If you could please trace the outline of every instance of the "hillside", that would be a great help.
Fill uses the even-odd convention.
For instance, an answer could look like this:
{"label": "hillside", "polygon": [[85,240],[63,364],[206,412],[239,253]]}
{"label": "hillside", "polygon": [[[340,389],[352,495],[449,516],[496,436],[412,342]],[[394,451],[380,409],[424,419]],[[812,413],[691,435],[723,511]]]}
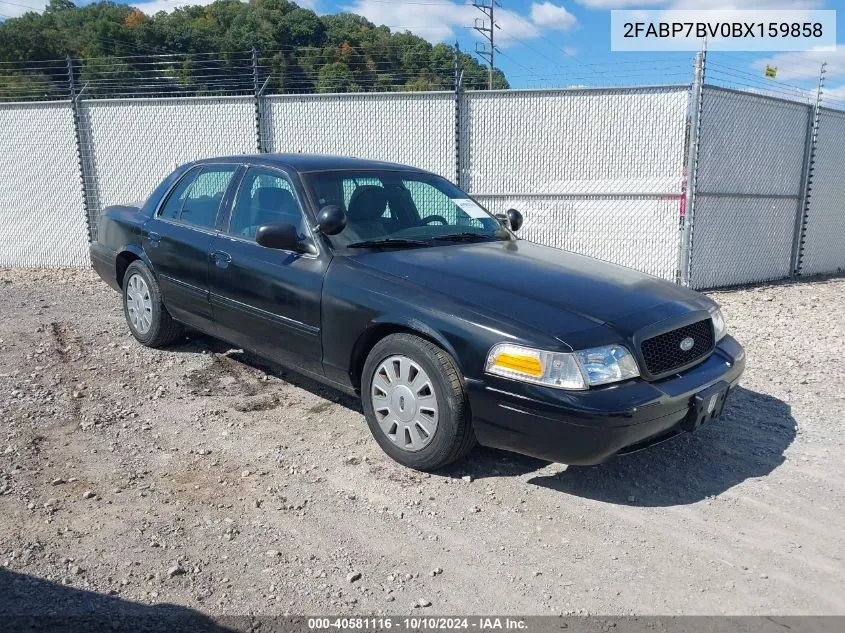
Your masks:
{"label": "hillside", "polygon": [[[146,91],[204,94],[249,91],[253,84],[250,49],[257,49],[260,80],[269,92],[338,92],[452,89],[454,74],[453,47],[431,43],[408,32],[398,33],[353,14],[320,15],[286,0],[219,0],[207,6],[191,6],[149,16],[129,5],[101,2],[79,7],[67,0],[52,0],[43,13],[32,12],[0,23],[0,99],[23,95],[33,98],[60,94],[65,88],[67,73],[62,61],[68,54],[75,60],[77,80],[88,83],[90,94],[121,96]],[[487,88],[487,70],[468,54],[462,54],[460,59],[465,89]],[[496,70],[495,87],[509,87],[503,74]]]}

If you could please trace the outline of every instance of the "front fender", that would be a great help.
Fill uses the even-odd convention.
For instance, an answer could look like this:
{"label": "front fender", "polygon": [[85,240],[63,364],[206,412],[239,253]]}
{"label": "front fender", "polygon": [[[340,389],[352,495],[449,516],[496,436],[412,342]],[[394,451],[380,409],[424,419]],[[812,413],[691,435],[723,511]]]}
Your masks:
{"label": "front fender", "polygon": [[430,339],[435,342],[452,356],[456,361],[460,368],[460,359],[457,354],[452,342],[445,336],[441,330],[436,329],[429,324],[430,319],[424,320],[418,316],[407,313],[387,313],[380,316],[372,321],[368,329],[379,328],[383,326],[388,326],[400,330],[407,330],[421,334],[424,337]]}
{"label": "front fender", "polygon": [[439,345],[453,357],[463,377],[469,379],[482,377],[487,354],[492,346],[503,341],[537,345],[537,334],[523,329],[519,324],[503,322],[497,315],[480,313],[457,303],[446,295],[412,284],[406,280],[359,266],[343,257],[333,259],[324,282],[322,300],[321,328],[324,372],[329,379],[354,389],[356,385],[356,362],[360,361],[362,348],[368,351],[383,335],[397,330],[415,332]]}

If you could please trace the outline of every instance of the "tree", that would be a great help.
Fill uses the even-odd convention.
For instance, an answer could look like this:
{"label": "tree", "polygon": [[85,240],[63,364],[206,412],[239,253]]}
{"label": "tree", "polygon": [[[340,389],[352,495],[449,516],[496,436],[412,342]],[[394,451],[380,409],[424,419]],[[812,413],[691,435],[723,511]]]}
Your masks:
{"label": "tree", "polygon": [[355,82],[353,74],[344,62],[333,62],[322,67],[319,71],[319,75],[316,87],[317,92],[324,93],[351,92],[357,92],[361,90]]}
{"label": "tree", "polygon": [[[4,67],[0,82],[3,93],[53,83],[60,94],[66,80],[66,70],[60,63],[67,54],[76,59],[80,80],[88,81],[87,94],[104,96],[146,89],[150,95],[169,88],[200,95],[222,90],[252,90],[250,49],[258,49],[260,70],[269,91],[300,92],[324,92],[452,89],[454,78],[454,58],[452,48],[443,44],[434,45],[408,32],[393,33],[387,26],[378,26],[361,16],[349,13],[321,16],[288,0],[218,0],[205,6],[187,6],[149,16],[131,6],[106,0],[79,7],[69,0],[50,0],[43,13],[29,12],[20,17],[0,22],[0,62],[17,62]],[[460,59],[466,89],[487,88],[487,70],[472,57],[463,53]],[[505,76],[496,70],[495,87],[508,87]],[[48,60],[58,60],[56,73],[43,69]],[[177,55],[172,58],[151,58],[159,54]]]}

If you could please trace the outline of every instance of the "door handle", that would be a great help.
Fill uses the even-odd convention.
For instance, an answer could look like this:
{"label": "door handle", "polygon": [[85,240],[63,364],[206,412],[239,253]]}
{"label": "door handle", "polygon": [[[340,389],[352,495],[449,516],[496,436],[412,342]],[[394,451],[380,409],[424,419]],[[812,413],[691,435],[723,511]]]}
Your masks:
{"label": "door handle", "polygon": [[151,247],[155,248],[159,246],[161,238],[161,235],[155,232],[149,232],[148,235]]}
{"label": "door handle", "polygon": [[211,253],[211,257],[217,267],[223,269],[227,268],[230,263],[231,263],[232,259],[231,255],[225,252],[221,251],[214,251]]}

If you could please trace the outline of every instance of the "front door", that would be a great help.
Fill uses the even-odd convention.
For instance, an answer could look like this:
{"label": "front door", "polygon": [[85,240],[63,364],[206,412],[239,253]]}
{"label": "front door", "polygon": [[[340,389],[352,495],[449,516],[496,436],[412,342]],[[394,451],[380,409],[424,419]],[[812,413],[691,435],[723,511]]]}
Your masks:
{"label": "front door", "polygon": [[143,247],[149,258],[161,290],[166,308],[174,318],[208,333],[215,334],[208,289],[209,252],[214,236],[218,212],[229,185],[239,166],[211,164],[197,167],[187,172],[170,192],[165,202],[145,225]]}
{"label": "front door", "polygon": [[308,255],[266,248],[256,244],[254,237],[259,227],[268,224],[289,223],[297,227],[301,239],[313,240],[301,203],[302,197],[286,173],[270,168],[253,166],[248,168],[239,186],[228,222],[214,240],[211,247],[210,281],[211,301],[219,337],[288,366],[300,368],[307,373],[322,374],[320,324],[320,304],[323,279],[330,256],[323,248],[318,255]]}

